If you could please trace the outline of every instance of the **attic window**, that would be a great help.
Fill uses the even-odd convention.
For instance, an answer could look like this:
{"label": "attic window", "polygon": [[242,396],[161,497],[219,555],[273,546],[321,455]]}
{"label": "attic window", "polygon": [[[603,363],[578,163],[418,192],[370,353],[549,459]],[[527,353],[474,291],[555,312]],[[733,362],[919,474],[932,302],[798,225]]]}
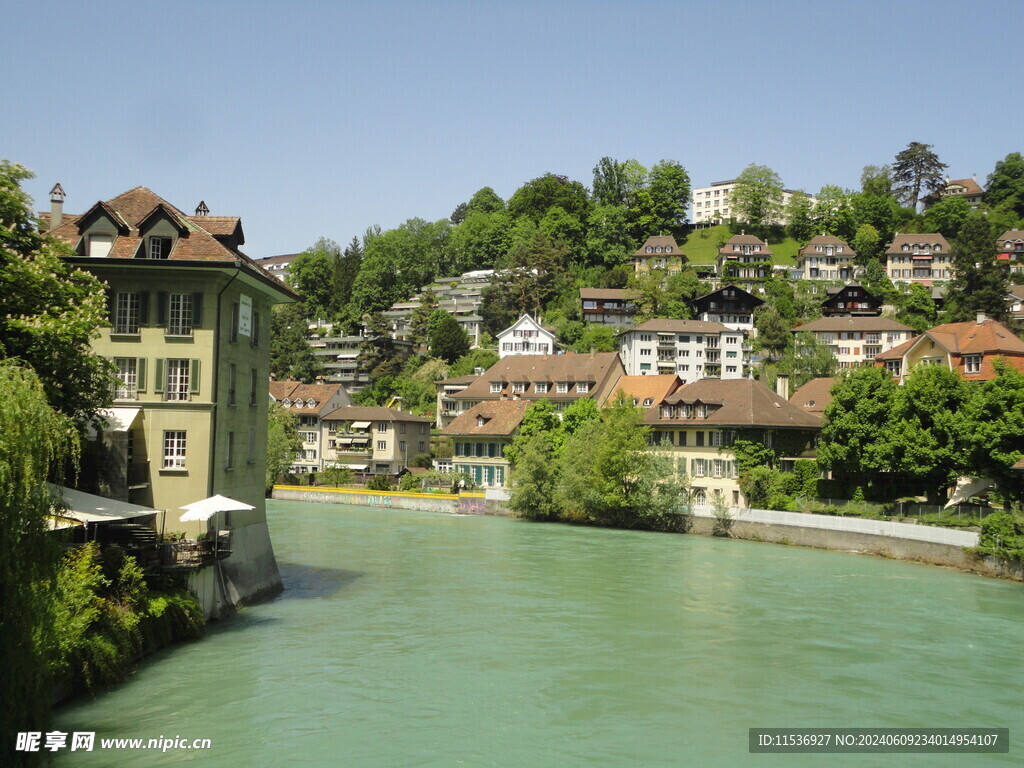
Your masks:
{"label": "attic window", "polygon": [[171,247],[171,238],[167,237],[152,236],[147,239],[147,257],[151,259],[165,259],[169,258]]}
{"label": "attic window", "polygon": [[665,246],[664,252],[667,253],[671,253],[673,250],[672,246]]}
{"label": "attic window", "polygon": [[643,406],[645,407],[649,407],[654,404],[653,403],[653,398],[645,398],[643,402]]}
{"label": "attic window", "polygon": [[477,415],[476,426],[479,427],[483,427],[487,423],[488,419],[481,415]]}
{"label": "attic window", "polygon": [[492,382],[490,386],[490,393],[500,393],[502,390],[502,382]]}
{"label": "attic window", "polygon": [[290,399],[286,397],[286,398],[283,399],[282,403],[285,408],[287,408],[291,407],[292,403]]}
{"label": "attic window", "polygon": [[112,247],[113,236],[108,234],[95,234],[88,237],[88,254],[90,258],[102,258],[107,257]]}

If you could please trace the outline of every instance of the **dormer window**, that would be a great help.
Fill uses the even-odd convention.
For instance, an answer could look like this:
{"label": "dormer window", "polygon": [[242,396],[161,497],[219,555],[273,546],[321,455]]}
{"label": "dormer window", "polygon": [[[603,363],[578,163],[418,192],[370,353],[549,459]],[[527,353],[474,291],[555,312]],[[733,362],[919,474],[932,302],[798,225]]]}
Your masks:
{"label": "dormer window", "polygon": [[557,393],[562,394],[568,393],[569,386],[568,382],[558,382],[557,387]]}
{"label": "dormer window", "polygon": [[672,253],[673,249],[672,246],[665,246],[664,252],[667,253]]}
{"label": "dormer window", "polygon": [[286,397],[282,401],[282,403],[285,408],[289,408],[291,407],[292,403],[290,399]]}
{"label": "dormer window", "polygon": [[477,415],[476,426],[478,427],[482,427],[486,424],[487,420],[483,415]]}
{"label": "dormer window", "polygon": [[701,404],[697,406],[697,418],[707,418],[708,414],[708,409],[707,405]]}
{"label": "dormer window", "polygon": [[654,252],[654,248],[651,246],[647,246],[645,250],[646,253],[652,253]]}
{"label": "dormer window", "polygon": [[503,387],[501,382],[491,382],[490,391],[493,395],[501,392]]}
{"label": "dormer window", "polygon": [[513,393],[524,393],[526,390],[526,382],[514,382],[513,387]]}
{"label": "dormer window", "polygon": [[654,404],[653,403],[653,398],[645,398],[643,402],[643,406],[645,407],[649,407]]}
{"label": "dormer window", "polygon": [[548,392],[549,386],[548,382],[536,382],[535,385],[535,392],[539,394],[544,394]]}
{"label": "dormer window", "polygon": [[588,382],[578,382],[576,389],[577,393],[582,393],[580,394],[588,393],[590,388]]}
{"label": "dormer window", "polygon": [[112,247],[113,239],[113,235],[107,234],[94,234],[88,236],[88,256],[91,258],[103,258],[108,256]]}
{"label": "dormer window", "polygon": [[172,242],[170,237],[152,236],[147,238],[146,249],[146,256],[151,259],[165,259],[169,258]]}

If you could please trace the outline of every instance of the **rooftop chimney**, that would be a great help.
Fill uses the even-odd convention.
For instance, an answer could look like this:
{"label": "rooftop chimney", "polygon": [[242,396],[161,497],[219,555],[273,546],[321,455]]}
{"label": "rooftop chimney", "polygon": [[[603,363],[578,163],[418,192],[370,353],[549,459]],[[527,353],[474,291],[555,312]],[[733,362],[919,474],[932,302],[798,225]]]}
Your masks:
{"label": "rooftop chimney", "polygon": [[61,184],[58,182],[53,187],[50,192],[51,212],[49,226],[49,230],[53,230],[62,223],[62,210],[63,202],[66,196]]}
{"label": "rooftop chimney", "polygon": [[207,206],[202,199],[195,210],[195,216],[200,217],[204,217],[209,214],[209,210]]}
{"label": "rooftop chimney", "polygon": [[978,312],[976,318],[976,324],[980,325],[984,323],[989,319],[987,315],[983,312]]}
{"label": "rooftop chimney", "polygon": [[776,378],[775,384],[776,392],[780,397],[786,400],[789,400],[789,376],[785,374],[779,374]]}

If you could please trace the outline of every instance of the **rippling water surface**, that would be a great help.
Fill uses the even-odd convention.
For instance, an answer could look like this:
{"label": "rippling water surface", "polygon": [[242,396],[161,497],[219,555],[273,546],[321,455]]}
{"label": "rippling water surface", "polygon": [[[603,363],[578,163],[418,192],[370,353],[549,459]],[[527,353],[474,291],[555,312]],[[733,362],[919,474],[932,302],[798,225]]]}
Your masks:
{"label": "rippling water surface", "polygon": [[[210,737],[213,749],[202,751],[106,751],[58,753],[58,766],[382,766],[820,766],[1005,766],[1024,764],[1024,586],[934,568],[846,554],[709,538],[567,527],[504,519],[272,501],[267,510],[287,592],[212,629],[204,640],[167,649],[146,662],[131,681],[110,693],[65,707],[57,714],[60,731],[97,731],[97,737]],[[1010,727],[1011,755],[748,755],[748,727],[956,726]]]}

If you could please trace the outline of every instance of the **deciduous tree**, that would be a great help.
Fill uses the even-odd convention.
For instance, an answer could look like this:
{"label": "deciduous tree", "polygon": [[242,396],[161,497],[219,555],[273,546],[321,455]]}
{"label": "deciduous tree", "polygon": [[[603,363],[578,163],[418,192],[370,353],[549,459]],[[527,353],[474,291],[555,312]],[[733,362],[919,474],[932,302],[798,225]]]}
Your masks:
{"label": "deciduous tree", "polygon": [[978,211],[968,216],[951,248],[952,259],[955,276],[949,286],[944,312],[949,322],[972,320],[979,311],[997,320],[1004,321],[1008,315],[1006,300],[1008,289],[1007,271],[1003,263],[995,260],[995,238],[986,217]]}
{"label": "deciduous tree", "polygon": [[738,176],[731,197],[731,212],[737,220],[746,223],[756,231],[779,221],[782,213],[783,189],[781,177],[774,171],[766,166],[751,164]]}
{"label": "deciduous tree", "polygon": [[1002,160],[997,162],[992,174],[988,176],[984,199],[986,204],[994,209],[1011,211],[1020,219],[1024,219],[1024,157],[1018,151],[1009,154]]}

